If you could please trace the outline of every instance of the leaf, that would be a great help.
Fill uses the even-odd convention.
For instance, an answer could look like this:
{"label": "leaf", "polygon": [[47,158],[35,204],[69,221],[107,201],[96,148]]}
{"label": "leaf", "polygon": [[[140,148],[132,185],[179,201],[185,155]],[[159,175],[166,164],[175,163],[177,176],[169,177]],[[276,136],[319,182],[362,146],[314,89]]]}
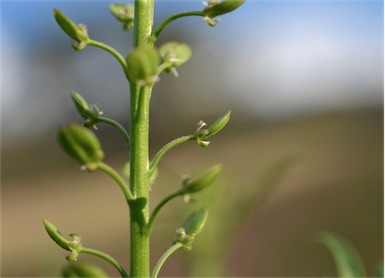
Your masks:
{"label": "leaf", "polygon": [[352,278],[353,277],[366,277],[364,265],[360,256],[358,252],[352,244],[344,238],[338,235],[326,232],[321,232],[317,237],[319,242],[322,244],[331,252],[337,267],[338,275],[340,277]]}

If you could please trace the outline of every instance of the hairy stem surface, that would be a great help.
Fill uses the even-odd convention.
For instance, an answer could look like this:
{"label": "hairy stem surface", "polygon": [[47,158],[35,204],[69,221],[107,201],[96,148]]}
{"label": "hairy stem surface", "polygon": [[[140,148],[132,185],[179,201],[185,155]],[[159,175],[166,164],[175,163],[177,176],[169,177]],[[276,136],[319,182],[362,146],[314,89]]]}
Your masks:
{"label": "hairy stem surface", "polygon": [[[131,262],[131,266],[130,277],[150,277],[150,243],[149,236],[143,232],[149,218],[149,190],[150,186],[149,163],[149,110],[152,87],[141,87],[134,83],[130,83],[130,91],[131,89],[130,103],[130,187],[136,199],[130,202],[131,226],[130,240],[131,244],[130,256]],[[153,46],[148,42],[151,35],[154,15],[154,0],[135,0],[134,47],[147,46]]]}

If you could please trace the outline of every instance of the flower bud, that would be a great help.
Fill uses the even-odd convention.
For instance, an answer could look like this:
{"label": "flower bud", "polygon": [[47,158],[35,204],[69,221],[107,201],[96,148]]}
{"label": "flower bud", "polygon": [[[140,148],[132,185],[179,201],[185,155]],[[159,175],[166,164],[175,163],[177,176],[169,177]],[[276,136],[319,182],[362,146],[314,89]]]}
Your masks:
{"label": "flower bud", "polygon": [[59,246],[66,250],[71,251],[71,250],[68,246],[69,241],[67,241],[55,225],[48,221],[49,220],[44,219],[43,222],[46,230],[51,239],[56,242]]}
{"label": "flower bud", "polygon": [[186,235],[195,236],[199,234],[202,230],[206,222],[208,216],[208,212],[207,210],[203,208],[199,210],[190,215],[186,220],[183,225],[184,230]]}
{"label": "flower bud", "polygon": [[97,266],[89,263],[77,263],[75,264],[68,264],[62,271],[62,277],[94,277],[105,278],[109,277],[107,273],[104,270]]}
{"label": "flower bud", "polygon": [[220,15],[228,13],[236,9],[242,5],[245,1],[246,0],[225,0],[221,2],[220,2],[216,0],[211,0],[203,11],[204,15],[210,18],[213,18]]}
{"label": "flower bud", "polygon": [[231,114],[231,110],[230,110],[227,112],[219,118],[211,125],[207,128],[207,130],[208,132],[202,137],[205,138],[205,139],[211,137],[216,134],[225,127],[228,122],[230,119]]}
{"label": "flower bud", "polygon": [[82,126],[75,124],[71,124],[66,127],[59,129],[57,135],[58,143],[67,154],[72,158],[77,161],[82,165],[92,164],[99,162],[104,158],[104,154],[101,148],[100,142],[93,132],[86,128]]}
{"label": "flower bud", "polygon": [[170,42],[163,44],[159,49],[159,53],[166,64],[167,62],[170,66],[171,67],[167,69],[169,73],[171,69],[173,67],[177,67],[184,63],[191,58],[191,53],[192,53],[190,48],[187,44],[175,42]]}
{"label": "flower bud", "polygon": [[133,27],[134,21],[134,5],[130,4],[127,4],[115,3],[110,5],[110,11],[117,20],[123,24],[123,29],[127,31],[128,30],[129,30]]}
{"label": "flower bud", "polygon": [[188,180],[183,183],[183,188],[185,193],[195,193],[200,191],[206,188],[212,184],[214,183],[214,182],[218,177],[222,170],[222,166],[221,164],[217,164],[209,169],[201,175],[198,177],[191,180]]}
{"label": "flower bud", "polygon": [[87,101],[78,93],[74,91],[71,92],[71,97],[74,103],[76,108],[82,117],[87,120],[87,119],[92,118],[95,116],[95,113],[91,110],[89,105]]}
{"label": "flower bud", "polygon": [[194,241],[196,236],[201,232],[204,226],[208,216],[208,211],[204,209],[200,209],[200,210],[195,212],[188,217],[181,228],[177,229],[177,235],[176,242],[178,242],[182,243],[182,247],[184,251],[189,251],[192,249],[192,245]]}
{"label": "flower bud", "polygon": [[80,50],[86,47],[89,38],[86,26],[82,25],[81,24],[77,25],[70,19],[60,11],[58,9],[54,9],[53,12],[55,19],[63,31],[72,39],[77,43],[72,46],[77,50]]}
{"label": "flower bud", "polygon": [[136,81],[139,85],[143,86],[148,85],[152,85],[156,81],[157,75],[157,71],[160,60],[158,52],[154,48],[150,47],[138,47],[129,53],[126,59],[129,77],[130,77],[130,81]]}

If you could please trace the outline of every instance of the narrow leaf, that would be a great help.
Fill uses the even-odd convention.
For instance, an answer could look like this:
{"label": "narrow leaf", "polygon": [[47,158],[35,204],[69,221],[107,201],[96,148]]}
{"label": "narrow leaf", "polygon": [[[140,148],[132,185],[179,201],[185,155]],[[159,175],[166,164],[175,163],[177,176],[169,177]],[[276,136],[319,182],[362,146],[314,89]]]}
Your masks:
{"label": "narrow leaf", "polygon": [[337,267],[338,275],[340,277],[352,278],[353,277],[366,277],[365,270],[362,260],[358,252],[351,243],[344,238],[338,235],[330,233],[323,232],[318,235],[318,241],[325,246],[331,252]]}

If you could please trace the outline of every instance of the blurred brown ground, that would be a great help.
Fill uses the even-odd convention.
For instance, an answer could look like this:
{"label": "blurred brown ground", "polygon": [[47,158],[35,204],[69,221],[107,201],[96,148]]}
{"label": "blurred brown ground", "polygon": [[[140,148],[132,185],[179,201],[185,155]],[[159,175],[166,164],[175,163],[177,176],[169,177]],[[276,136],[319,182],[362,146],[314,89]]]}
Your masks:
{"label": "blurred brown ground", "polygon": [[[204,194],[197,196],[198,204],[205,204],[211,210],[207,230],[190,253],[177,252],[164,266],[160,276],[209,276],[214,275],[260,277],[315,277],[336,275],[334,264],[328,252],[311,238],[315,232],[323,230],[339,233],[353,243],[361,254],[371,275],[383,257],[383,109],[370,109],[335,112],[278,123],[230,125],[228,129],[214,138],[209,148],[204,149],[191,142],[168,153],[161,164],[159,177],[152,191],[153,204],[168,192],[177,189],[181,174],[197,174],[208,166],[220,162],[224,164],[225,170],[221,180]],[[58,276],[60,267],[65,264],[66,252],[54,244],[45,233],[41,219],[46,218],[56,224],[64,234],[75,233],[82,235],[84,245],[107,252],[127,266],[129,246],[128,235],[129,223],[126,205],[116,185],[106,176],[101,173],[86,174],[55,147],[48,144],[2,151],[2,277],[31,277]],[[152,257],[152,264],[173,241],[176,229],[191,208],[180,200],[175,200],[160,215],[154,231]],[[276,163],[292,155],[299,157],[276,182],[272,191],[259,191],[266,177],[273,175]],[[121,168],[126,155],[120,151],[107,155],[107,162]],[[117,275],[107,264],[83,254],[79,260],[99,263],[113,275]],[[153,151],[172,138],[164,138],[153,144]],[[104,145],[118,144],[104,139]],[[237,123],[237,114],[232,119]]]}

